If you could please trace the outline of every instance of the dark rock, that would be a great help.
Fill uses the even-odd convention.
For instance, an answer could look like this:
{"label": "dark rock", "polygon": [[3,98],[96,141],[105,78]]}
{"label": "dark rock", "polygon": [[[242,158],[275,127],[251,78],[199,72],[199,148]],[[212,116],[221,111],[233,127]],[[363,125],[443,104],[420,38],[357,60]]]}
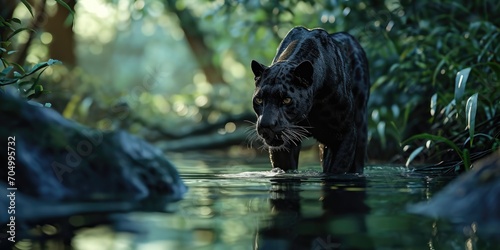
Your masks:
{"label": "dark rock", "polygon": [[500,149],[497,152],[474,163],[472,170],[460,176],[435,195],[429,202],[424,202],[409,206],[408,210],[413,213],[421,214],[436,218],[443,218],[455,223],[462,225],[470,225],[475,224],[481,232],[488,234],[494,234],[499,235],[500,221]]}
{"label": "dark rock", "polygon": [[[136,201],[155,196],[171,201],[181,199],[186,189],[175,168],[165,157],[161,151],[144,141],[123,131],[104,132],[86,127],[73,121],[64,118],[54,110],[35,103],[30,103],[5,92],[0,92],[0,138],[2,138],[2,153],[0,157],[3,167],[8,162],[7,153],[8,138],[15,143],[10,151],[15,151],[15,181],[14,185],[19,193],[41,201]],[[8,186],[8,169],[4,168],[0,173],[0,184]]]}

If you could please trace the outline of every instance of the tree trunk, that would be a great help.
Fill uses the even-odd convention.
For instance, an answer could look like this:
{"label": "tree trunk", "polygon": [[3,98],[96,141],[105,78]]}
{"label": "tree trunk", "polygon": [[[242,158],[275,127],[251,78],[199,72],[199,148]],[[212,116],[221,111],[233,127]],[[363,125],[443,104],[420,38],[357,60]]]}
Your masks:
{"label": "tree trunk", "polygon": [[215,53],[204,41],[204,35],[205,35],[198,25],[199,20],[192,14],[190,10],[186,8],[182,9],[177,9],[175,0],[165,0],[167,10],[168,10],[175,14],[179,19],[181,28],[185,35],[186,40],[197,62],[204,73],[208,82],[214,84],[226,83],[223,78],[220,65],[215,65],[212,61],[214,57]]}
{"label": "tree trunk", "polygon": [[[68,24],[65,23],[66,19],[69,17],[70,13],[67,9],[60,5],[57,5],[58,9],[54,16],[49,16],[46,23],[44,27],[45,31],[50,33],[52,36],[52,41],[49,45],[49,54],[50,58],[55,59],[62,61],[64,65],[71,67],[75,66],[77,62],[75,51],[75,42],[73,29],[72,28],[74,23]],[[75,9],[74,8],[76,1],[74,0],[65,0],[65,1],[71,9]]]}
{"label": "tree trunk", "polygon": [[14,59],[11,61],[19,65],[24,65],[28,52],[29,48],[37,30],[40,28],[40,24],[45,20],[45,15],[46,0],[41,0],[34,3],[35,7],[34,8],[34,17],[29,27],[33,31],[29,31],[30,33],[28,40],[23,44],[19,44],[18,52],[14,54]]}

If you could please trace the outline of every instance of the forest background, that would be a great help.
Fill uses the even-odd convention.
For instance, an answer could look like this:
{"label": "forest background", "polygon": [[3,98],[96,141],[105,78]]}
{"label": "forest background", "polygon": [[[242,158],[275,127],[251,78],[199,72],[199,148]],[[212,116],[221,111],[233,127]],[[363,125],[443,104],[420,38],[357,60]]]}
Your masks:
{"label": "forest background", "polygon": [[[448,161],[455,170],[464,169],[470,162],[498,148],[500,129],[500,75],[499,2],[494,0],[470,1],[353,0],[349,1],[287,1],[103,0],[68,1],[44,0],[21,1],[1,0],[1,84],[15,86],[24,97],[36,100],[59,111],[65,117],[102,130],[123,129],[146,139],[166,151],[217,150],[231,156],[249,159],[264,153],[258,144],[248,141],[248,132],[255,117],[252,111],[251,98],[254,86],[249,63],[253,59],[269,64],[281,40],[293,26],[320,27],[332,32],[346,31],[357,37],[367,53],[372,83],[369,105],[369,141],[368,156],[371,162],[408,163],[412,161],[426,163]],[[314,153],[317,149],[312,141],[305,144]]]}

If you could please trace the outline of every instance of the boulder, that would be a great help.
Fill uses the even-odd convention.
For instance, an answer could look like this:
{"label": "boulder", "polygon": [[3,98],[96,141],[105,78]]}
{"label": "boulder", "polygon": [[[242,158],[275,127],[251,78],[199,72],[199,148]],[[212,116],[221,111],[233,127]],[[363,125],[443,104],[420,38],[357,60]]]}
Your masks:
{"label": "boulder", "polygon": [[[19,197],[29,197],[25,200],[35,200],[39,203],[80,202],[140,201],[151,197],[171,201],[180,200],[187,189],[174,166],[161,151],[143,140],[124,131],[115,131],[105,132],[87,127],[62,117],[59,113],[38,103],[28,102],[12,94],[0,91],[0,135],[3,150],[0,158],[3,166],[11,166],[0,171],[0,185],[1,189],[14,188]],[[11,154],[12,165],[8,165],[8,153]],[[2,215],[1,222],[6,219]]]}
{"label": "boulder", "polygon": [[474,163],[472,170],[458,177],[437,193],[427,202],[423,202],[409,206],[408,210],[413,213],[421,214],[436,218],[443,218],[460,225],[474,225],[481,233],[489,234],[500,235],[498,228],[500,228],[500,149],[494,153]]}

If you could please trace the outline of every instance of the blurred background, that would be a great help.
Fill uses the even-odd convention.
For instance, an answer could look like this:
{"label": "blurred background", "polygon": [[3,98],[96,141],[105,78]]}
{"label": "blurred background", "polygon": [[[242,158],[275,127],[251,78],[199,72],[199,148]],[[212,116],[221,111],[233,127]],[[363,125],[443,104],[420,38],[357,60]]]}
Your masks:
{"label": "blurred background", "polygon": [[[491,137],[485,147],[491,147],[490,142],[498,143],[498,126],[500,61],[499,20],[500,2],[493,0],[471,1],[360,0],[340,1],[333,0],[315,1],[284,0],[280,1],[192,0],[29,0],[0,0],[3,70],[12,65],[27,69],[53,58],[63,63],[45,68],[39,79],[31,80],[31,89],[18,84],[19,90],[29,98],[45,103],[69,118],[89,126],[105,130],[123,129],[146,139],[167,152],[210,150],[215,153],[249,159],[265,153],[247,138],[255,117],[252,110],[251,98],[254,88],[253,77],[249,65],[252,58],[269,65],[281,40],[293,26],[320,27],[330,32],[346,31],[358,38],[368,55],[372,83],[369,107],[369,158],[371,162],[403,163],[418,146],[426,148],[427,155],[438,155],[435,160],[441,160],[443,147],[423,141],[416,145],[401,147],[400,142],[412,135],[425,132],[449,138],[459,145],[468,140],[463,133],[469,126],[465,107],[468,97],[477,93],[475,123],[491,126],[481,132]],[[460,71],[467,83],[459,99],[456,93],[457,75]],[[316,159],[317,148],[312,141],[306,143]],[[474,146],[481,147],[480,139]]]}

